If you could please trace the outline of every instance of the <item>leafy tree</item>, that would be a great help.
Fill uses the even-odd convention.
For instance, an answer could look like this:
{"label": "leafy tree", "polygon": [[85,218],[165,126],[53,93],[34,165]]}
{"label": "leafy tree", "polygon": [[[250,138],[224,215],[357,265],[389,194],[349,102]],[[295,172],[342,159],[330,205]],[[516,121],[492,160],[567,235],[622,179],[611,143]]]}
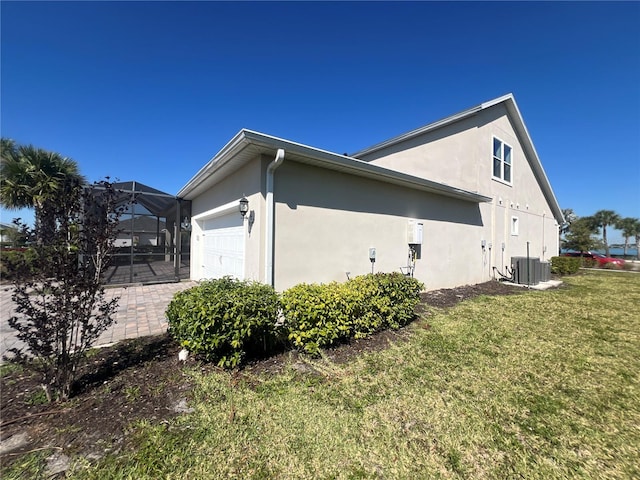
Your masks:
{"label": "leafy tree", "polygon": [[615,224],[616,228],[620,230],[624,239],[623,253],[626,258],[629,240],[632,236],[636,236],[636,249],[638,246],[638,242],[640,235],[640,219],[630,217],[622,218]]}
{"label": "leafy tree", "polygon": [[17,331],[17,337],[26,345],[27,353],[17,348],[10,349],[14,360],[39,373],[48,400],[70,398],[79,363],[87,350],[112,323],[118,299],[107,301],[100,280],[106,264],[103,259],[113,250],[121,211],[117,206],[117,193],[109,182],[104,182],[91,186],[82,186],[78,178],[67,178],[63,187],[65,195],[59,197],[57,202],[45,201],[40,208],[41,222],[36,223],[36,235],[41,234],[43,227],[47,229],[46,242],[37,243],[32,247],[34,254],[32,275],[28,277],[17,274],[12,298],[16,305],[16,315],[9,319],[9,325]]}
{"label": "leafy tree", "polygon": [[580,217],[573,221],[565,236],[565,239],[563,243],[563,248],[570,250],[583,251],[587,251],[595,249],[601,246],[600,240],[595,237],[598,233],[598,222],[592,217]]}
{"label": "leafy tree", "polygon": [[[0,203],[8,209],[34,208],[36,224],[45,220],[52,222],[52,217],[43,214],[43,210],[48,209],[48,203],[57,202],[62,196],[66,195],[65,188],[75,183],[82,183],[86,180],[80,175],[77,163],[71,159],[62,156],[57,153],[48,151],[30,146],[19,146],[13,140],[2,138],[0,143],[1,149],[0,180]],[[54,225],[48,224],[38,228],[38,241],[42,242]]]}
{"label": "leafy tree", "polygon": [[564,222],[560,225],[559,232],[559,246],[560,252],[563,247],[564,241],[564,237],[569,230],[571,225],[578,217],[570,207],[566,209],[562,209],[562,213],[564,218]]}
{"label": "leafy tree", "polygon": [[562,213],[565,220],[564,222],[560,227],[560,235],[565,235],[569,231],[571,224],[579,217],[575,213],[570,207],[566,209],[562,209]]}
{"label": "leafy tree", "polygon": [[605,250],[606,256],[610,256],[609,245],[607,239],[607,226],[616,226],[616,223],[620,221],[620,216],[615,212],[611,210],[600,210],[593,215],[598,228],[602,228],[602,235],[603,243]]}

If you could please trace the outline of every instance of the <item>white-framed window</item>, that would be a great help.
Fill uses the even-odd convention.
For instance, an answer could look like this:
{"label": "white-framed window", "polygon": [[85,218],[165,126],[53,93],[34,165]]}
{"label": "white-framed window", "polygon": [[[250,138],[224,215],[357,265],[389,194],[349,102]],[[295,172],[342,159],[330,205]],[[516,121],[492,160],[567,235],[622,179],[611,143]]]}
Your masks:
{"label": "white-framed window", "polygon": [[511,184],[512,178],[512,147],[496,137],[493,137],[493,169],[492,174],[493,178],[498,179],[504,182]]}
{"label": "white-framed window", "polygon": [[519,218],[516,216],[512,216],[510,226],[511,224],[511,235],[516,236],[519,234]]}

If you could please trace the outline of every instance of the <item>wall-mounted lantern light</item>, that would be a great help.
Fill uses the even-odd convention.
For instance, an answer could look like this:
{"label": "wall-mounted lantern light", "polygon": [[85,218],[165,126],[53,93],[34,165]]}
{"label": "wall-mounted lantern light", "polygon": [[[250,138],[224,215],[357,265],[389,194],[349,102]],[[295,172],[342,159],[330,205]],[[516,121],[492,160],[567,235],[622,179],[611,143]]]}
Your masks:
{"label": "wall-mounted lantern light", "polygon": [[249,210],[249,202],[247,198],[243,196],[240,200],[239,203],[239,208],[240,214],[242,215],[243,219]]}

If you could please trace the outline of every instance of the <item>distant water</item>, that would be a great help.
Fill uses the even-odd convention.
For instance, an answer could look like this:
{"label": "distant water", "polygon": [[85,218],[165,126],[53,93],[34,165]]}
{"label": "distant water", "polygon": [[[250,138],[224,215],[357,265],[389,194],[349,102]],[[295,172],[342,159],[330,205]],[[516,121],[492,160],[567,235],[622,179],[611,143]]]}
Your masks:
{"label": "distant water", "polygon": [[[610,248],[610,255],[615,256],[623,256],[624,252],[623,248]],[[637,252],[636,248],[631,248],[631,247],[627,249],[627,256],[636,256]],[[605,254],[605,249],[600,249],[602,250],[594,250],[594,252],[599,252],[597,253]]]}
{"label": "distant water", "polygon": [[[610,248],[610,255],[616,257],[622,257],[624,253],[622,248]],[[629,256],[636,257],[637,253],[637,251],[635,247],[629,247],[627,250],[627,256]],[[604,249],[601,249],[597,250],[593,250],[593,252],[602,253],[600,254],[605,254],[605,250]],[[562,251],[563,253],[568,250],[563,249]]]}

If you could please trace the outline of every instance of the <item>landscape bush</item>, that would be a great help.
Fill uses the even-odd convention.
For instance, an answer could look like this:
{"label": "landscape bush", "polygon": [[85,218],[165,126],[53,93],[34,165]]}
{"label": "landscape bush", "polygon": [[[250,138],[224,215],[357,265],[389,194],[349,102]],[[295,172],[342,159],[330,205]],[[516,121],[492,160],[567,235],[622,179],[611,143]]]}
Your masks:
{"label": "landscape bush", "polygon": [[30,278],[34,272],[34,263],[36,258],[36,254],[35,250],[28,248],[21,248],[19,249],[4,249],[0,250],[0,277],[4,280],[13,281],[19,279],[23,279]]}
{"label": "landscape bush", "polygon": [[332,345],[348,338],[362,338],[388,328],[397,329],[411,321],[414,315],[414,310],[420,299],[419,294],[423,286],[418,280],[397,273],[380,273],[353,278],[342,285],[335,282],[327,284],[300,284],[284,292],[281,299],[286,329],[291,344],[296,348],[313,355],[317,354],[320,348]]}
{"label": "landscape bush", "polygon": [[361,316],[361,302],[357,295],[350,287],[348,283],[331,282],[327,284],[299,284],[289,289],[282,294],[281,300],[288,339],[294,347],[312,355],[318,354],[319,349],[336,343],[353,335],[354,327],[354,320]]}
{"label": "landscape bush", "polygon": [[573,274],[577,272],[581,266],[581,258],[577,257],[571,257],[555,256],[551,258],[551,273],[561,275]]}
{"label": "landscape bush", "polygon": [[[415,308],[420,300],[419,292],[424,288],[423,284],[413,277],[408,277],[400,273],[378,273],[356,277],[347,283],[363,297],[364,318],[369,318],[373,320],[361,326],[356,322],[356,336],[363,333],[372,333],[381,329],[397,329],[409,323],[414,317]],[[372,326],[376,326],[374,330],[370,332],[365,331]]]}
{"label": "landscape bush", "polygon": [[168,306],[166,313],[169,325],[169,332],[179,343],[182,347],[211,361],[215,361],[221,367],[234,367],[240,364],[248,354],[268,353],[277,345],[279,336],[276,325],[279,309],[279,298],[274,289],[270,286],[254,282],[237,280],[229,277],[206,281],[194,287],[176,294]]}
{"label": "landscape bush", "polygon": [[319,350],[351,338],[363,338],[384,329],[397,329],[411,321],[423,286],[420,282],[399,273],[385,274],[380,273],[353,278],[345,283],[332,282],[325,284],[299,284],[289,289],[279,296],[272,287],[254,282],[236,280],[230,277],[202,282],[197,286],[175,294],[166,311],[170,333],[182,347],[211,361],[216,361],[219,366],[232,368],[238,365],[249,355],[268,354],[287,340],[292,347],[312,355],[318,354]]}

